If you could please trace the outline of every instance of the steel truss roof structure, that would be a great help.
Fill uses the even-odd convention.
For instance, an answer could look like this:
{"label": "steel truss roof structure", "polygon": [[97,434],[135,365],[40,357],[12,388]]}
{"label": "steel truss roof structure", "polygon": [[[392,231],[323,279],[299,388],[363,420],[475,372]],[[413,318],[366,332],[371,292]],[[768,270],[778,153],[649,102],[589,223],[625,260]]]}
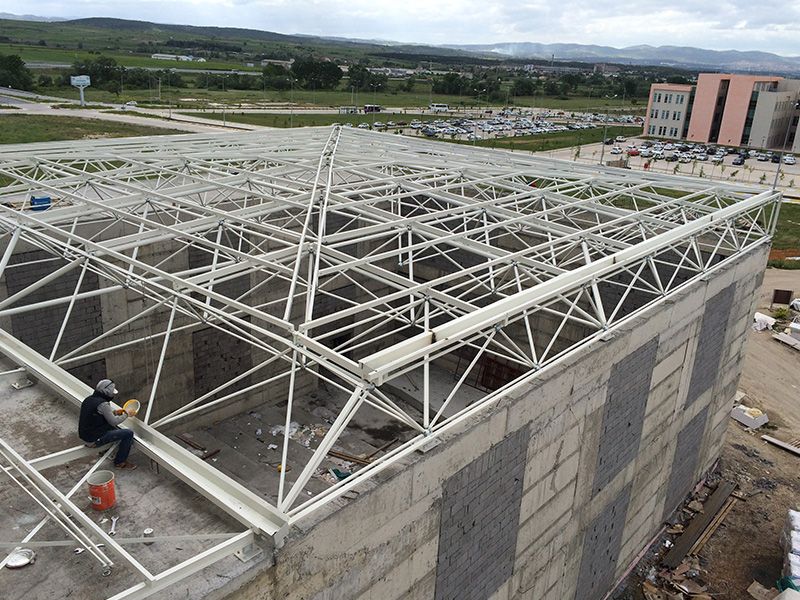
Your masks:
{"label": "steel truss roof structure", "polygon": [[[83,359],[136,349],[145,337],[121,342],[114,335],[153,313],[166,313],[161,330],[146,336],[160,345],[160,356],[141,421],[133,425],[145,450],[257,534],[282,535],[287,526],[337,498],[498,400],[512,389],[705,274],[771,238],[781,194],[704,180],[628,172],[346,128],[335,127],[265,132],[177,136],[6,147],[0,160],[0,223],[5,249],[0,264],[1,275],[20,242],[48,253],[63,264],[49,276],[0,301],[0,317],[50,306],[66,307],[64,322],[48,356],[38,354],[3,332],[1,350],[78,402],[89,391],[63,370]],[[289,431],[300,377],[311,376],[347,393],[348,399],[293,483],[281,472],[276,503],[269,503],[174,444],[158,430],[281,381],[287,386],[282,464],[289,458]],[[261,351],[264,360],[217,388],[158,418],[159,382],[171,334],[209,326]],[[411,438],[313,498],[301,493],[358,412],[366,405],[416,433]],[[77,299],[131,293],[142,296],[146,309],[74,350],[62,351],[60,341]],[[72,293],[50,301],[25,303],[31,292],[77,269],[81,275]],[[459,393],[487,363],[506,374],[465,406]],[[393,380],[412,373],[422,382],[418,407],[391,392]],[[431,371],[438,364],[456,373],[445,395],[433,392]],[[205,264],[188,268],[176,258],[192,250],[206,256]],[[31,211],[31,194],[47,194],[54,200],[46,211]],[[246,276],[250,285],[239,294],[224,293],[225,284]],[[91,271],[102,282],[96,290],[81,289],[81,279]],[[169,256],[147,251],[166,243]]]}

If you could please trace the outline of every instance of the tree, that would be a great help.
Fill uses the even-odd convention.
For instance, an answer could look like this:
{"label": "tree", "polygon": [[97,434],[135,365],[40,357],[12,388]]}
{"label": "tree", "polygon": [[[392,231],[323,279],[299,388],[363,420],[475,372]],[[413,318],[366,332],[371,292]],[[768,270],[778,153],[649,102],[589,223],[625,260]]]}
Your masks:
{"label": "tree", "polygon": [[636,96],[637,92],[637,80],[629,78],[625,78],[622,82],[622,91],[624,95],[628,98],[632,98]]}
{"label": "tree", "polygon": [[515,96],[529,96],[533,95],[536,89],[534,81],[529,78],[517,78],[514,82],[511,88],[511,93]]}
{"label": "tree", "polygon": [[559,87],[557,81],[553,79],[548,79],[544,87],[544,93],[549,96],[557,96],[559,93]]}
{"label": "tree", "polygon": [[104,56],[100,56],[94,60],[90,59],[74,62],[68,75],[90,75],[92,86],[113,91],[119,88],[121,77],[124,72],[124,68],[118,65],[115,59]]}
{"label": "tree", "polygon": [[343,75],[342,70],[333,62],[321,60],[316,60],[310,57],[296,60],[291,67],[291,73],[299,82],[301,86],[307,89],[332,89],[338,84]]}
{"label": "tree", "polygon": [[470,81],[456,73],[451,72],[446,74],[441,78],[434,79],[433,84],[433,92],[437,94],[457,95],[468,89]]}
{"label": "tree", "polygon": [[30,70],[26,67],[24,62],[19,55],[0,55],[0,86],[30,91],[33,87],[33,76]]}
{"label": "tree", "polygon": [[667,77],[666,82],[672,84],[687,84],[689,83],[688,79],[684,76],[677,75],[674,75]]}
{"label": "tree", "polygon": [[275,77],[287,77],[288,73],[287,69],[279,65],[270,63],[263,67],[262,71],[262,75],[266,78]]}
{"label": "tree", "polygon": [[358,64],[350,66],[348,70],[348,75],[350,86],[353,86],[357,90],[367,89],[370,82],[370,76],[371,74],[365,66]]}

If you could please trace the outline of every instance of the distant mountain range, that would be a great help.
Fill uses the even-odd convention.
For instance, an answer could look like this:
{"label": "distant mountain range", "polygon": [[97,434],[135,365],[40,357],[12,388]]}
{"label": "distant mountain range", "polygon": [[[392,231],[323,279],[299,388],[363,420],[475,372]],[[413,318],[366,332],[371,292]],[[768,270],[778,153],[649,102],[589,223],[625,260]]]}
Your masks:
{"label": "distant mountain range", "polygon": [[18,15],[10,13],[0,12],[0,19],[17,20],[21,21],[42,22],[58,22],[68,20],[64,18],[52,17],[45,17],[33,15]]}
{"label": "distant mountain range", "polygon": [[488,44],[453,44],[447,45],[413,44],[374,39],[364,39],[296,34],[291,35],[254,29],[166,24],[110,18],[88,18],[68,20],[58,18],[0,13],[0,18],[44,23],[57,22],[60,29],[65,26],[135,32],[139,35],[150,34],[196,36],[234,41],[251,39],[263,42],[348,47],[384,58],[403,58],[414,56],[421,60],[456,62],[492,63],[496,60],[508,59],[523,60],[530,59],[598,63],[609,63],[682,68],[692,70],[751,72],[790,75],[800,75],[800,56],[786,57],[767,52],[730,50],[720,51],[692,47],[639,45],[620,48],[608,46],[565,43],[547,44],[529,42]]}
{"label": "distant mountain range", "polygon": [[513,58],[548,59],[554,56],[556,60],[566,60],[597,63],[604,62],[643,65],[668,66],[686,68],[741,71],[766,71],[778,73],[800,73],[800,56],[786,57],[767,52],[730,50],[722,51],[703,49],[694,47],[641,45],[619,48],[607,46],[575,44],[546,44],[525,42],[518,43],[446,45],[445,47],[479,53],[486,53]]}

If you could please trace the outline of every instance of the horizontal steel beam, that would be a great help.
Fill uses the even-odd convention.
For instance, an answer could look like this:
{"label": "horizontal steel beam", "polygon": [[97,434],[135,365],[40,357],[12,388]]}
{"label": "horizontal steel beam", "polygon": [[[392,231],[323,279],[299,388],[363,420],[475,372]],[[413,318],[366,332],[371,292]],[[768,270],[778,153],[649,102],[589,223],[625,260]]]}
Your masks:
{"label": "horizontal steel beam", "polygon": [[[135,431],[135,440],[142,452],[238,521],[255,531],[273,537],[276,545],[280,545],[288,530],[288,519],[280,511],[240,484],[222,473],[151,427],[134,418],[126,420],[121,426]],[[91,388],[5,331],[0,328],[0,351],[17,364],[25,367],[28,372],[61,397],[78,406],[93,392]]]}
{"label": "horizontal steel beam", "polygon": [[700,233],[706,228],[768,203],[779,201],[781,195],[768,191],[762,193],[680,226],[611,255],[600,258],[586,265],[564,273],[544,282],[447,322],[364,358],[360,361],[361,373],[364,378],[375,383],[384,381],[390,371],[400,368],[424,357],[466,339],[480,331],[505,322],[510,318],[561,295],[597,280],[601,277],[654,254],[677,243]]}

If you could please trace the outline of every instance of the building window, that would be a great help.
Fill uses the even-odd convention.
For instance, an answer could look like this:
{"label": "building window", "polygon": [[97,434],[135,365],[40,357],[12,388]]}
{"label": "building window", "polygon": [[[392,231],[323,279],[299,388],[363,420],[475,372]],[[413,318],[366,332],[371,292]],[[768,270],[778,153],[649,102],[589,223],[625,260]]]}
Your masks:
{"label": "building window", "polygon": [[664,119],[668,119],[669,117],[669,111],[667,110],[662,110],[661,114],[661,118]]}
{"label": "building window", "polygon": [[651,110],[650,118],[658,118],[658,109],[654,109],[656,108],[652,109]]}
{"label": "building window", "polygon": [[651,125],[649,128],[649,135],[654,135],[656,129],[654,125]]}
{"label": "building window", "polygon": [[673,120],[680,120],[681,116],[681,112],[677,111],[673,111]]}
{"label": "building window", "polygon": [[680,94],[678,95],[676,95],[676,103],[679,104],[683,104],[684,102],[684,95]]}

